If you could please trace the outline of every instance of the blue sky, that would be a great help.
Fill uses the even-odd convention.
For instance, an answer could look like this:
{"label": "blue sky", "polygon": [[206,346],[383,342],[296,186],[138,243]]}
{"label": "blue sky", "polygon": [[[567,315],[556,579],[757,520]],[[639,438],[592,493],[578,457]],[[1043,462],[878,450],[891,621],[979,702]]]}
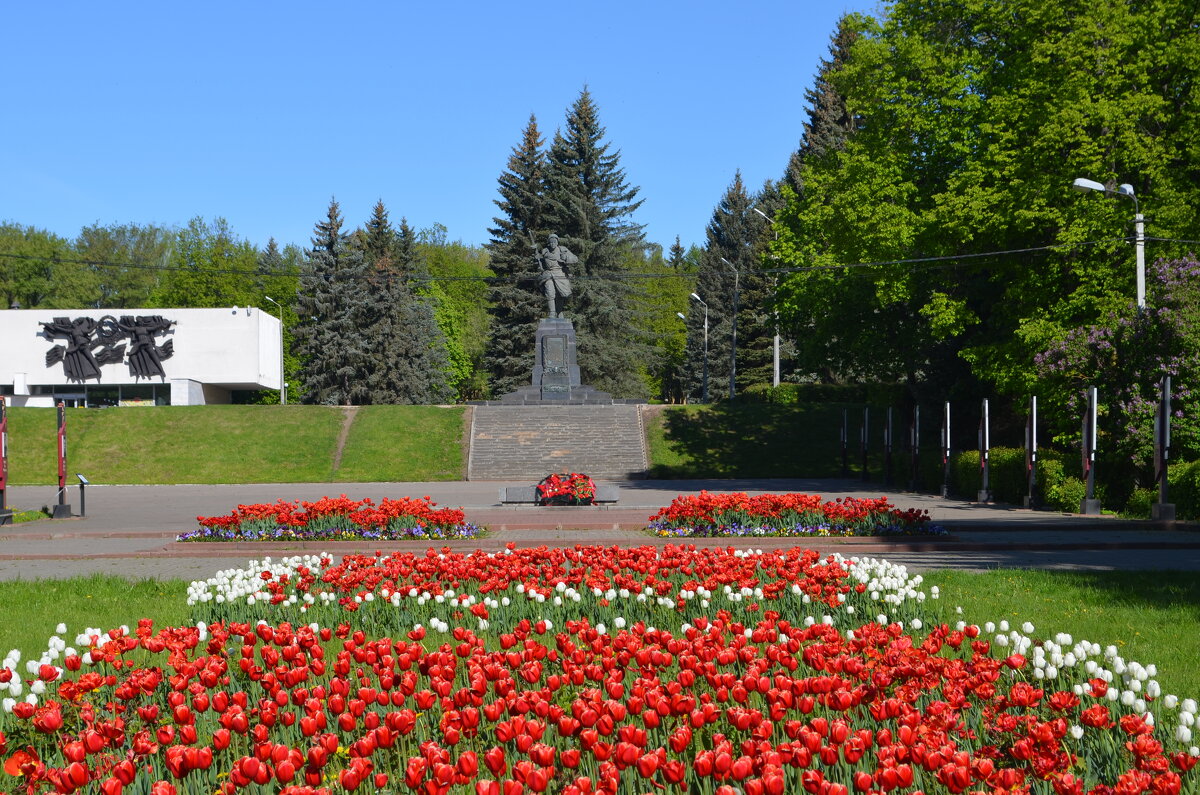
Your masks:
{"label": "blue sky", "polygon": [[14,3],[5,8],[5,43],[0,56],[6,96],[0,122],[0,218],[72,238],[84,224],[137,222],[182,226],[193,216],[225,217],[235,233],[260,246],[270,237],[304,246],[332,196],[338,199],[349,226],[363,224],[376,200],[383,199],[395,222],[404,215],[415,228],[444,223],[450,239],[482,245],[495,212],[496,181],[532,112],[548,140],[586,83],[598,105],[608,138],[644,203],[635,216],[652,242],[701,243],[713,208],[739,168],[751,188],[779,177],[798,142],[805,114],[803,99],[842,12],[875,10],[875,2],[802,0],[738,3],[655,1],[598,3],[158,2]]}

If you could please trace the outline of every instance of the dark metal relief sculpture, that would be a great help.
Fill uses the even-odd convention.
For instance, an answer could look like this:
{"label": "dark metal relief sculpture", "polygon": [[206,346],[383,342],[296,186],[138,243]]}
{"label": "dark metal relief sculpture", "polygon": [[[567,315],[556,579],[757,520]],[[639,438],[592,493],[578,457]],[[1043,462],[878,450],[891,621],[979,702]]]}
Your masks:
{"label": "dark metal relief sculpture", "polygon": [[126,347],[125,340],[129,340],[127,361],[131,374],[136,378],[166,377],[161,362],[173,356],[173,341],[169,339],[158,345],[155,336],[169,333],[174,323],[159,316],[122,316],[119,321],[111,315],[105,315],[99,321],[85,317],[71,319],[64,317],[41,323],[44,336],[49,339],[65,338],[67,343],[53,346],[46,354],[47,368],[62,361],[67,381],[80,382],[92,379],[99,380],[101,365],[119,363],[126,359]]}
{"label": "dark metal relief sculpture", "polygon": [[156,344],[155,335],[168,333],[173,323],[159,316],[140,316],[136,318],[123,315],[118,327],[131,341],[129,348],[128,361],[131,373],[137,378],[149,378],[157,376],[165,380],[165,374],[161,362],[173,356],[173,340],[168,339],[160,346]]}

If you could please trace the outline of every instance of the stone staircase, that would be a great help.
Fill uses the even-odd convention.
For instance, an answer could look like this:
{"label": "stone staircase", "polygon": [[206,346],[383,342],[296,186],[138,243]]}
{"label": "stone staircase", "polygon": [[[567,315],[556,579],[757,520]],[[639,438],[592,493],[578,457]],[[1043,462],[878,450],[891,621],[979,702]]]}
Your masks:
{"label": "stone staircase", "polygon": [[642,477],[648,467],[644,429],[640,407],[636,405],[493,406],[473,406],[468,467],[468,480],[514,480],[535,483],[548,474],[559,472],[582,472],[599,481]]}

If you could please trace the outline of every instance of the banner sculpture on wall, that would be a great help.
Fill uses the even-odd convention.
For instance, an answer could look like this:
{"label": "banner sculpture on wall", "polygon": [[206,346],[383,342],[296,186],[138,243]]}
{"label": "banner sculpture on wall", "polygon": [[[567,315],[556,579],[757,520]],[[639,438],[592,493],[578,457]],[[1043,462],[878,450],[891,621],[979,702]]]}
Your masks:
{"label": "banner sculpture on wall", "polygon": [[64,317],[41,323],[43,330],[42,335],[49,339],[61,337],[66,339],[66,344],[54,345],[46,355],[46,364],[49,368],[62,361],[67,381],[80,382],[92,379],[99,380],[102,365],[119,363],[126,359],[126,346],[123,341],[128,339],[128,365],[134,378],[166,377],[161,362],[173,356],[173,341],[168,339],[161,345],[157,344],[155,336],[169,333],[174,323],[159,316],[123,316],[119,319],[107,314],[98,321],[85,317],[71,319]]}

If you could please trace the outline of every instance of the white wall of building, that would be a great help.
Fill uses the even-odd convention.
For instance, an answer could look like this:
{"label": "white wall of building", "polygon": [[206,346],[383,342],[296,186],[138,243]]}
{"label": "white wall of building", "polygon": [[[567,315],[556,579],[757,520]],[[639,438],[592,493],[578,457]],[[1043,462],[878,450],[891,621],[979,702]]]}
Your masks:
{"label": "white wall of building", "polygon": [[[229,390],[279,389],[281,385],[281,327],[278,318],[256,307],[193,309],[81,309],[0,311],[0,389],[13,395],[12,405],[53,405],[55,393],[81,393],[83,386],[169,384],[172,405],[192,405],[205,402],[228,402]],[[67,343],[63,338],[48,338],[40,324],[59,318],[89,317],[97,321],[106,315],[114,317],[159,315],[175,324],[168,333],[155,338],[158,345],[173,339],[174,356],[161,362],[166,378],[136,379],[125,362],[102,365],[100,378],[80,383],[67,381],[62,361],[47,367],[46,355],[54,346]]]}

